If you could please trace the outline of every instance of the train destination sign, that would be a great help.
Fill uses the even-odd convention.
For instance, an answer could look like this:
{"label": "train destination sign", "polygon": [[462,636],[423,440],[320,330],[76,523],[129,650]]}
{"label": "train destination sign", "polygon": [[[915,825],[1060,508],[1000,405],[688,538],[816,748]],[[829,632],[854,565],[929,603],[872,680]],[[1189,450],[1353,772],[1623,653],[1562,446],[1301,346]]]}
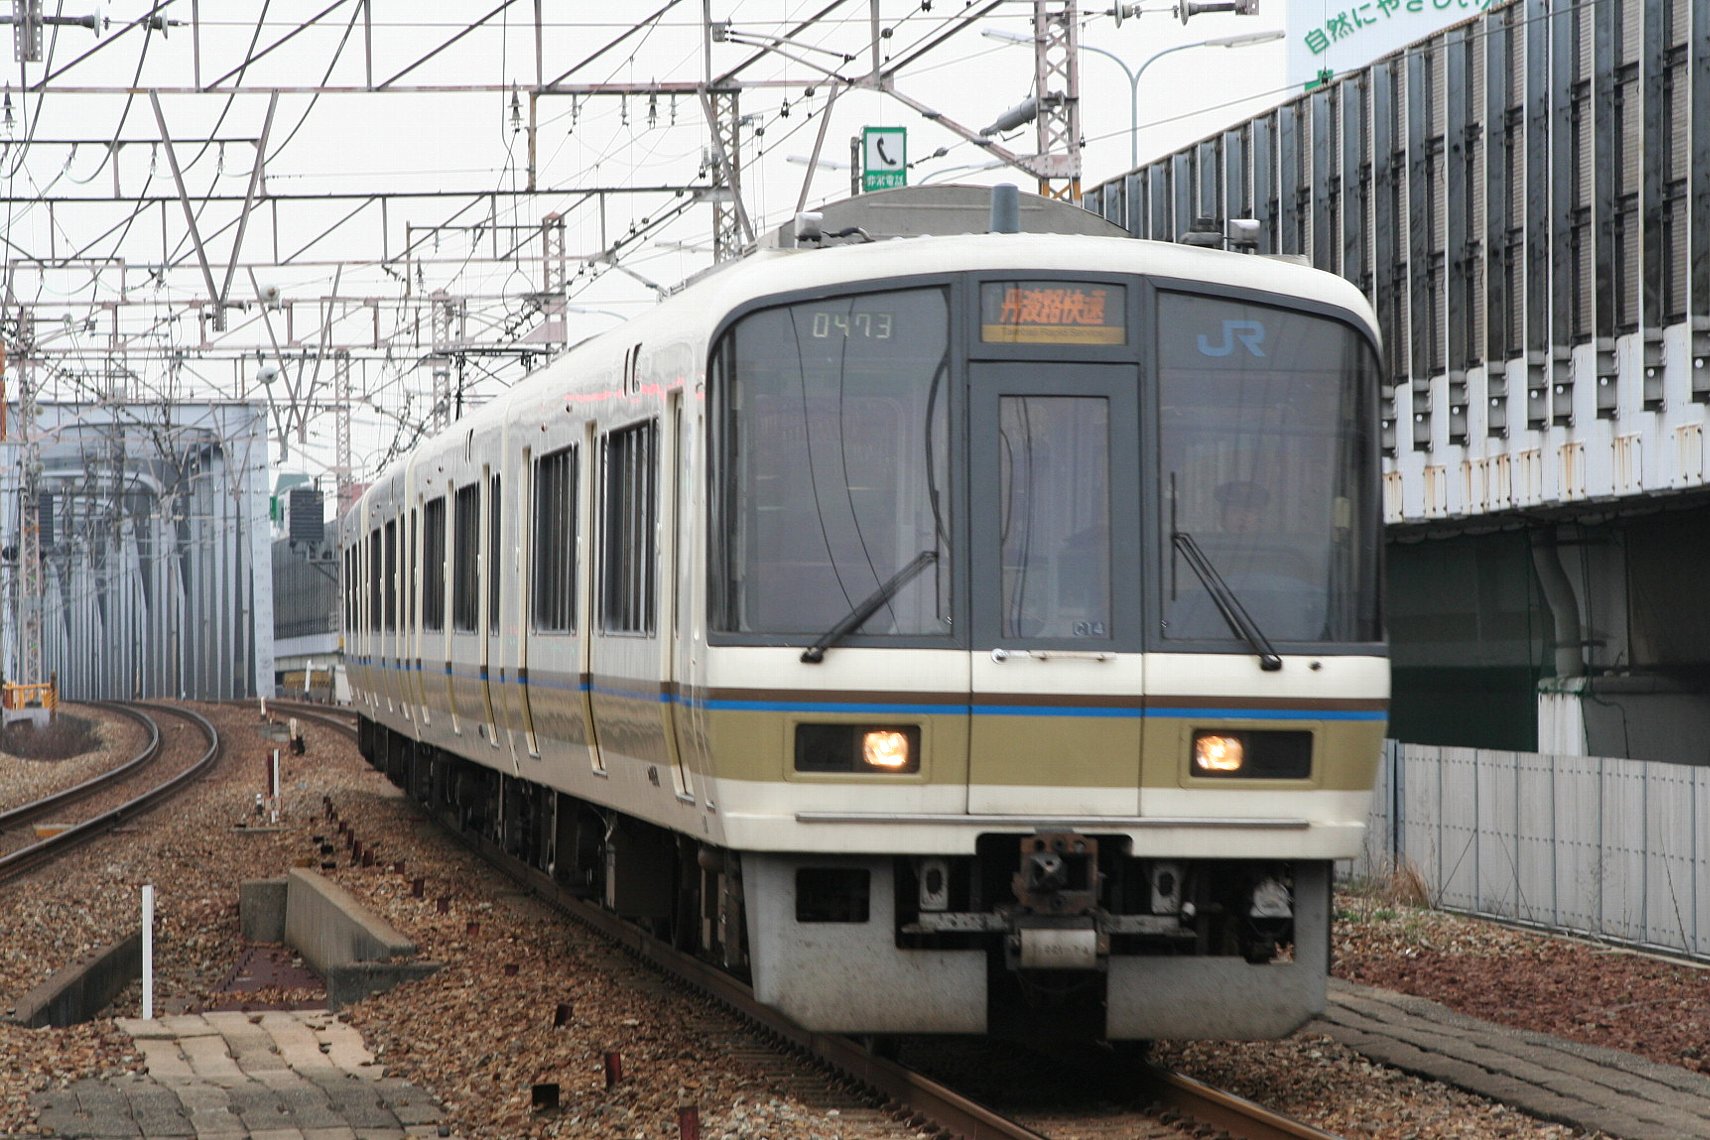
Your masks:
{"label": "train destination sign", "polygon": [[1126,343],[1126,296],[1122,286],[1074,282],[1023,281],[1019,282],[989,282],[981,285],[981,338],[984,343],[1013,344],[1116,345]]}

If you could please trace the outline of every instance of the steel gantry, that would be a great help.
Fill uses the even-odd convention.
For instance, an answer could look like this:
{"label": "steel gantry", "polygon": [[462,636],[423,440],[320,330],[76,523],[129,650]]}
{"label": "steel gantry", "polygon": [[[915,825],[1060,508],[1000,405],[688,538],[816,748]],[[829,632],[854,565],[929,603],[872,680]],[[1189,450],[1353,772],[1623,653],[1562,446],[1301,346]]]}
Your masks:
{"label": "steel gantry", "polygon": [[[559,352],[578,336],[577,295],[618,276],[658,296],[689,271],[653,269],[666,238],[705,235],[714,261],[747,253],[810,192],[768,198],[758,164],[781,139],[807,128],[817,160],[833,120],[860,106],[859,92],[893,102],[947,141],[1024,172],[1055,196],[1074,198],[1080,178],[1075,0],[1031,0],[1043,104],[1037,153],[1018,153],[915,94],[913,70],[1006,2],[978,0],[953,13],[871,0],[832,0],[739,25],[714,18],[712,1],[657,0],[641,18],[578,13],[574,25],[555,22],[543,0],[468,0],[430,8],[380,0],[285,0],[245,6],[138,0],[106,19],[66,1],[13,0],[9,20],[16,67],[0,120],[0,338],[13,348],[13,447],[68,405],[154,423],[181,405],[260,408],[237,439],[206,440],[209,462],[294,463],[327,473],[341,508],[390,459]],[[113,592],[107,562],[65,569],[58,591],[26,547],[37,541],[30,464],[22,460],[4,540],[15,548],[8,603],[14,671],[66,618],[31,612],[29,600],[72,597],[83,573],[96,600]],[[113,523],[118,562],[127,541],[164,559],[194,528]],[[51,475],[49,501],[75,502],[80,520],[116,496],[64,494],[65,477]],[[103,451],[68,467],[113,471],[118,460]],[[190,500],[167,488],[157,508],[170,517]]]}

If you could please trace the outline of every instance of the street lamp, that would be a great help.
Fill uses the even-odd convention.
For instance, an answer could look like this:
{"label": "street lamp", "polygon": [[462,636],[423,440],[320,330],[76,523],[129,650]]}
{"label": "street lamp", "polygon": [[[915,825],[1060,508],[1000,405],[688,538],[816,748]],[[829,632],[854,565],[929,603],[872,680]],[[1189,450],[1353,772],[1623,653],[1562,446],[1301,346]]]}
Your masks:
{"label": "street lamp", "polygon": [[[1129,80],[1131,91],[1131,154],[1130,171],[1137,169],[1138,101],[1137,93],[1139,80],[1151,63],[1166,55],[1193,48],[1206,47],[1238,48],[1279,40],[1286,34],[1282,31],[1273,29],[1205,39],[1162,49],[1150,56],[1133,69],[1117,54],[1108,50],[1082,43],[1079,49],[1108,57],[1117,63]],[[1035,43],[1035,37],[1003,29],[984,29],[981,34],[992,39],[1015,43]]]}

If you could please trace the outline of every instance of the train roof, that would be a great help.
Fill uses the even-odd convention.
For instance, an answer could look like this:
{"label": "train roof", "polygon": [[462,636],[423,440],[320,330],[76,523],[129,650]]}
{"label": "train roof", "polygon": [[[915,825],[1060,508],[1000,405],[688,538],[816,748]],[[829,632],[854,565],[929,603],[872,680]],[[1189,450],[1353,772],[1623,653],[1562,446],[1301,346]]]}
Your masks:
{"label": "train roof", "polygon": [[[866,232],[819,246],[789,246],[781,232],[749,256],[717,266],[643,314],[584,341],[419,448],[418,454],[490,429],[510,415],[561,402],[565,393],[584,384],[608,389],[638,347],[643,354],[671,346],[705,346],[719,326],[739,308],[771,296],[810,294],[852,283],[903,283],[912,278],[962,272],[1003,271],[1140,275],[1189,283],[1249,289],[1319,302],[1346,310],[1377,338],[1378,325],[1366,299],[1352,283],[1293,259],[1235,253],[1183,244],[1136,239],[1088,210],[1021,194],[1021,233],[985,233],[989,188],[933,187],[863,196],[876,200],[856,208],[844,203],[824,215],[826,233],[856,227]],[[698,380],[706,361],[701,357],[680,362],[687,381]],[[398,474],[407,459],[376,478],[377,488]],[[959,232],[918,232],[925,224]]]}

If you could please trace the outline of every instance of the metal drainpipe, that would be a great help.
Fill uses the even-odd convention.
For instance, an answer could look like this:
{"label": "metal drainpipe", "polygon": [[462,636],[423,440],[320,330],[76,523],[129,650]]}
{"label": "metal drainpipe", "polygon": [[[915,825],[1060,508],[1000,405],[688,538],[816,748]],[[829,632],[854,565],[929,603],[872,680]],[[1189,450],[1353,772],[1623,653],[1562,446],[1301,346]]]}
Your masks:
{"label": "metal drainpipe", "polygon": [[1555,528],[1534,529],[1531,534],[1531,547],[1534,565],[1545,599],[1549,606],[1555,627],[1555,673],[1557,677],[1579,677],[1585,674],[1584,641],[1577,597],[1560,559]]}

